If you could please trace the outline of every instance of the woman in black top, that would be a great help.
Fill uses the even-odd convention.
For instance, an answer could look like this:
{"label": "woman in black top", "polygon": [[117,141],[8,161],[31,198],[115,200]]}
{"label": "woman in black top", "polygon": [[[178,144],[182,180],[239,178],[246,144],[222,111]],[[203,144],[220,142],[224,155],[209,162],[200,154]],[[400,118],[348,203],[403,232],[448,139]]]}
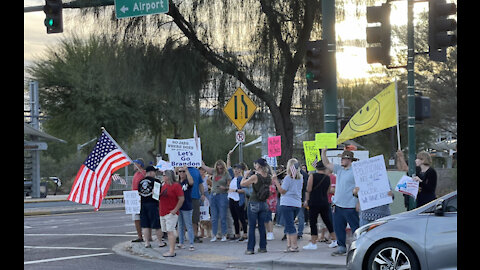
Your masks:
{"label": "woman in black top", "polygon": [[[432,164],[432,160],[430,154],[424,151],[420,151],[417,155],[415,162],[416,166],[416,174],[412,178],[417,181],[419,181],[419,189],[416,200],[416,207],[419,207],[428,203],[436,198],[435,192],[436,192],[437,179],[437,175],[436,171],[429,166]],[[408,171],[408,166],[406,162],[402,151],[398,149],[397,154],[397,165],[398,169],[404,171]]]}
{"label": "woman in black top", "polygon": [[437,182],[437,175],[435,170],[430,167],[432,160],[430,154],[424,151],[422,151],[417,154],[417,159],[415,160],[416,166],[416,176],[413,177],[414,180],[419,181],[419,191],[417,195],[417,202],[416,207],[419,207],[428,203],[436,198],[435,194]]}
{"label": "woman in black top", "polygon": [[332,239],[336,239],[331,218],[330,207],[327,194],[330,188],[330,178],[325,171],[327,169],[321,161],[318,161],[316,167],[316,173],[310,174],[308,179],[306,192],[305,203],[309,208],[309,220],[311,231],[311,243],[303,247],[305,249],[310,249],[314,250],[317,249],[318,232],[317,223],[319,213],[328,230]]}

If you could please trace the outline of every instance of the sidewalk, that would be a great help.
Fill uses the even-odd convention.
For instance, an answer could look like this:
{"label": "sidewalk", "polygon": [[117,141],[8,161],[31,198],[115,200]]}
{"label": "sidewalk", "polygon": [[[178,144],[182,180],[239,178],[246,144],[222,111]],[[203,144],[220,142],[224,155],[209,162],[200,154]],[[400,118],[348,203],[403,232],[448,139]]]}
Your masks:
{"label": "sidewalk", "polygon": [[151,260],[162,261],[162,263],[178,265],[206,267],[227,269],[346,269],[346,256],[340,256],[336,257],[329,255],[336,249],[330,248],[324,243],[317,243],[318,250],[303,250],[302,247],[308,244],[310,237],[310,228],[306,226],[304,232],[303,238],[298,241],[300,251],[296,253],[285,253],[286,245],[286,240],[282,242],[283,232],[283,227],[276,227],[275,225],[274,230],[275,240],[267,241],[267,253],[258,253],[258,229],[257,232],[257,242],[254,255],[244,255],[247,245],[247,241],[239,242],[232,240],[225,242],[210,242],[210,238],[203,238],[203,243],[194,243],[196,251],[188,251],[188,241],[185,249],[176,249],[176,257],[170,258],[164,258],[162,254],[168,251],[168,247],[159,248],[156,239],[152,244],[152,248],[145,248],[143,243],[132,243],[129,241],[119,244],[113,248],[115,252],[128,256],[133,256]]}

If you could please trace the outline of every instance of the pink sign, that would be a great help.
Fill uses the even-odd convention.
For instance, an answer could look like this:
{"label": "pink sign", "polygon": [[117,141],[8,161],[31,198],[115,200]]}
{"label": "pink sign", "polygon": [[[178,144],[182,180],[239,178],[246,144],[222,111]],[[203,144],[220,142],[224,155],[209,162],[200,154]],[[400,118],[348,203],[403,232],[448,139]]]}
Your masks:
{"label": "pink sign", "polygon": [[268,157],[272,157],[281,156],[281,136],[274,136],[268,138]]}

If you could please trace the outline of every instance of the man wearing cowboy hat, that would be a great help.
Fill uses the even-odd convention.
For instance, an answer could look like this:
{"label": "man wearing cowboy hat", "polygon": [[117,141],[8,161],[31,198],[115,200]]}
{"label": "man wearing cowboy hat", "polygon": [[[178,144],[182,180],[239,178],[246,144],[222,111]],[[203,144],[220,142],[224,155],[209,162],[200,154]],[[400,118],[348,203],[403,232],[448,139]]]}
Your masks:
{"label": "man wearing cowboy hat", "polygon": [[337,176],[335,193],[332,199],[333,205],[333,216],[334,230],[337,237],[338,249],[330,255],[337,256],[346,255],[346,233],[347,221],[350,226],[352,233],[359,227],[359,215],[355,208],[359,198],[352,196],[352,192],[355,187],[355,182],[352,168],[351,167],[352,162],[358,160],[352,151],[346,150],[340,155],[338,155],[341,159],[341,165],[330,163],[326,154],[327,149],[326,148],[322,150],[321,156],[321,160],[326,167],[334,172]]}

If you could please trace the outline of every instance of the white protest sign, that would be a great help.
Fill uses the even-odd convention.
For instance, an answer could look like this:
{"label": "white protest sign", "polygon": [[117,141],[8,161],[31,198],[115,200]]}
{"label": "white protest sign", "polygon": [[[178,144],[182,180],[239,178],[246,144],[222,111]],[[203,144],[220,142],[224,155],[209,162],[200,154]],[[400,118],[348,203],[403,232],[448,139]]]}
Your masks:
{"label": "white protest sign", "polygon": [[141,200],[140,196],[136,190],[131,190],[133,191],[123,191],[124,200],[125,204],[125,210],[126,214],[139,214],[140,212],[141,204],[140,200]]}
{"label": "white protest sign", "polygon": [[169,161],[173,167],[180,167],[184,166],[191,167],[199,167],[202,165],[201,148],[200,138],[198,138],[198,148],[193,137],[190,139],[167,139],[166,146],[166,152],[169,156]]}
{"label": "white protest sign", "polygon": [[163,171],[170,170],[174,170],[174,168],[171,164],[170,162],[162,160],[161,158],[157,163],[157,165],[155,166],[158,170]]}
{"label": "white protest sign", "polygon": [[353,162],[352,166],[356,187],[359,187],[358,195],[360,204],[360,208],[362,211],[379,206],[392,203],[393,201],[391,196],[388,196],[388,192],[391,191],[383,155],[379,155],[371,158],[359,161]]}
{"label": "white protest sign", "polygon": [[405,175],[400,179],[395,188],[396,191],[412,196],[415,198],[417,197],[419,186],[419,182],[418,182],[414,180],[410,177]]}
{"label": "white protest sign", "polygon": [[160,190],[161,190],[161,186],[160,182],[155,181],[154,184],[152,198],[156,200],[159,200]]}

